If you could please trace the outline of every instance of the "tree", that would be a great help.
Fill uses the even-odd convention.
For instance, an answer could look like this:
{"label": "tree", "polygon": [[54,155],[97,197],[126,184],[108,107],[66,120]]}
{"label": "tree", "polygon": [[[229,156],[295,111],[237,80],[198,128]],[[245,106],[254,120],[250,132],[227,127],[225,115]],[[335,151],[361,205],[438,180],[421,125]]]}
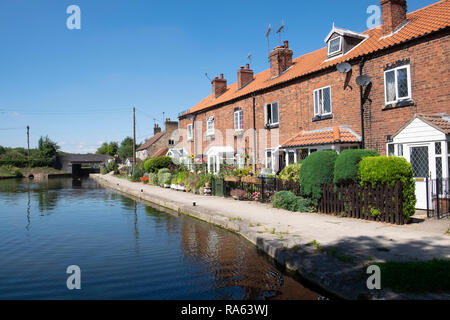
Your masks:
{"label": "tree", "polygon": [[43,137],[41,136],[38,142],[38,145],[39,155],[44,158],[53,158],[57,153],[60,148],[57,144],[57,143],[52,141],[48,136]]}
{"label": "tree", "polygon": [[121,159],[125,159],[133,156],[133,139],[130,137],[126,137],[121,143],[118,152],[118,154]]}
{"label": "tree", "polygon": [[0,156],[6,152],[5,148],[2,146],[0,146]]}
{"label": "tree", "polygon": [[109,142],[111,143],[104,142],[97,150],[96,154],[101,154],[113,156],[117,154],[119,147],[117,142]]}

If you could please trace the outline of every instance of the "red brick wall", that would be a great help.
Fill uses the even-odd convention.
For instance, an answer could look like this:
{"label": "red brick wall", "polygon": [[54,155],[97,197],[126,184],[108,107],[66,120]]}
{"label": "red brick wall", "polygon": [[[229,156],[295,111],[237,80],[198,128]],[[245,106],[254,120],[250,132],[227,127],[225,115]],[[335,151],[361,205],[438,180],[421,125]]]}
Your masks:
{"label": "red brick wall", "polygon": [[[416,113],[436,113],[445,112],[450,113],[450,52],[448,31],[425,38],[379,54],[373,57],[368,57],[362,72],[372,77],[372,86],[369,97],[370,101],[366,104],[365,121],[366,148],[375,149],[381,153],[385,154],[386,135],[392,135]],[[334,68],[302,79],[264,93],[256,95],[256,126],[257,130],[264,128],[264,104],[274,102],[279,102],[279,124],[280,144],[301,130],[312,130],[337,126],[348,126],[361,136],[360,105],[360,90],[354,79],[359,75],[359,61],[353,61],[352,66],[352,71],[347,74],[341,74]],[[415,106],[401,108],[388,111],[382,111],[385,106],[384,91],[384,67],[406,58],[410,59],[412,87],[412,97]],[[197,115],[196,121],[202,121],[202,134],[205,135],[207,117],[214,116],[215,122],[215,131],[220,130],[225,134],[225,129],[233,129],[234,125],[233,113],[236,106],[244,110],[244,131],[253,128],[252,98],[249,97]],[[313,91],[324,86],[331,86],[332,106],[333,119],[312,122],[314,114],[313,105]],[[187,123],[193,123],[185,119],[180,119],[180,129],[186,129]],[[210,147],[210,142],[203,142],[203,154]],[[268,146],[271,144],[269,133]]]}

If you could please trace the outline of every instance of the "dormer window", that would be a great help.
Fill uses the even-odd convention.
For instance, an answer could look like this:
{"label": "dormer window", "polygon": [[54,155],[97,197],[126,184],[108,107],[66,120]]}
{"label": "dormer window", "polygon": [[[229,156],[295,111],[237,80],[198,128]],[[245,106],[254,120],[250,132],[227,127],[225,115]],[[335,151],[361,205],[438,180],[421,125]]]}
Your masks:
{"label": "dormer window", "polygon": [[344,55],[367,39],[369,35],[354,32],[349,30],[338,28],[333,25],[332,29],[325,39],[325,43],[327,44],[327,59],[333,58],[342,55]]}
{"label": "dormer window", "polygon": [[331,56],[340,53],[342,50],[342,37],[339,36],[332,39],[328,42],[328,56]]}

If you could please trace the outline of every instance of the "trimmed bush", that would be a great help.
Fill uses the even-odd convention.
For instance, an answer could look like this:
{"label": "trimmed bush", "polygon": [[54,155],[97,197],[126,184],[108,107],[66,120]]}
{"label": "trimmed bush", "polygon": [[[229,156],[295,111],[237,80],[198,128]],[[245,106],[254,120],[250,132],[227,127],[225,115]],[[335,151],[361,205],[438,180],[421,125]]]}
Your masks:
{"label": "trimmed bush", "polygon": [[332,150],[325,150],[312,153],[303,160],[300,170],[300,177],[301,193],[306,196],[311,198],[316,207],[322,196],[322,186],[325,184],[331,184],[333,181],[333,175],[335,162],[338,156],[336,152]]}
{"label": "trimmed bush", "polygon": [[397,181],[401,181],[403,189],[403,214],[407,217],[412,216],[415,212],[416,197],[415,196],[415,183],[413,177],[413,173],[411,165],[406,159],[398,157],[392,157],[381,156],[377,157],[369,157],[363,158],[359,164],[358,175],[361,186],[370,185],[373,187],[380,185],[386,185],[393,186]]}
{"label": "trimmed bush", "polygon": [[276,208],[284,209],[295,212],[311,212],[311,201],[302,197],[298,197],[293,193],[289,191],[281,191],[275,193],[272,199],[273,206]]}
{"label": "trimmed bush", "polygon": [[282,169],[283,170],[279,173],[278,177],[283,180],[293,181],[297,181],[297,183],[300,179],[300,169],[302,165],[299,163],[294,163]]}
{"label": "trimmed bush", "polygon": [[170,157],[166,156],[162,156],[160,157],[149,159],[147,159],[144,164],[145,171],[149,173],[152,172],[158,172],[159,169],[165,168],[169,168],[169,166],[173,165],[172,159]]}
{"label": "trimmed bush", "polygon": [[354,184],[359,182],[358,177],[358,167],[359,163],[364,157],[373,156],[380,156],[378,152],[374,150],[358,149],[354,149],[352,150],[345,150],[337,157],[334,168],[334,184],[341,186]]}
{"label": "trimmed bush", "polygon": [[142,176],[143,178],[144,173],[142,169],[136,167],[134,170],[133,175],[132,173],[130,180],[131,178],[131,181],[135,182],[139,181]]}

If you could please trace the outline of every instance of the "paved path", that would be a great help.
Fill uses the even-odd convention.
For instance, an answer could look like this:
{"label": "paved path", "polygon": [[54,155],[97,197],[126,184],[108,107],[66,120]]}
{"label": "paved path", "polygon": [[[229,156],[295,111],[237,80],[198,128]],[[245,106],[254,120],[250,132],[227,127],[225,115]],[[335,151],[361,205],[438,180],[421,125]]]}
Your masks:
{"label": "paved path", "polygon": [[[294,213],[274,208],[269,204],[254,202],[238,201],[228,198],[204,196],[136,183],[109,175],[95,175],[96,180],[107,186],[138,197],[219,225],[238,232],[259,246],[275,259],[302,274],[320,278],[331,265],[350,271],[356,265],[362,266],[374,261],[400,261],[427,260],[437,257],[450,259],[450,236],[444,233],[450,228],[450,219],[431,221],[401,226],[314,213]],[[331,259],[325,252],[332,248],[339,253],[341,259]],[[307,261],[322,275],[312,274],[308,267]],[[324,287],[337,284],[326,284],[326,274],[323,279],[316,280]],[[348,263],[340,266],[348,257],[354,262],[351,268]],[[315,240],[321,247],[308,245]],[[293,249],[298,250],[292,257]],[[336,285],[346,286],[345,282]],[[311,258],[311,253],[314,259],[306,260]]]}

